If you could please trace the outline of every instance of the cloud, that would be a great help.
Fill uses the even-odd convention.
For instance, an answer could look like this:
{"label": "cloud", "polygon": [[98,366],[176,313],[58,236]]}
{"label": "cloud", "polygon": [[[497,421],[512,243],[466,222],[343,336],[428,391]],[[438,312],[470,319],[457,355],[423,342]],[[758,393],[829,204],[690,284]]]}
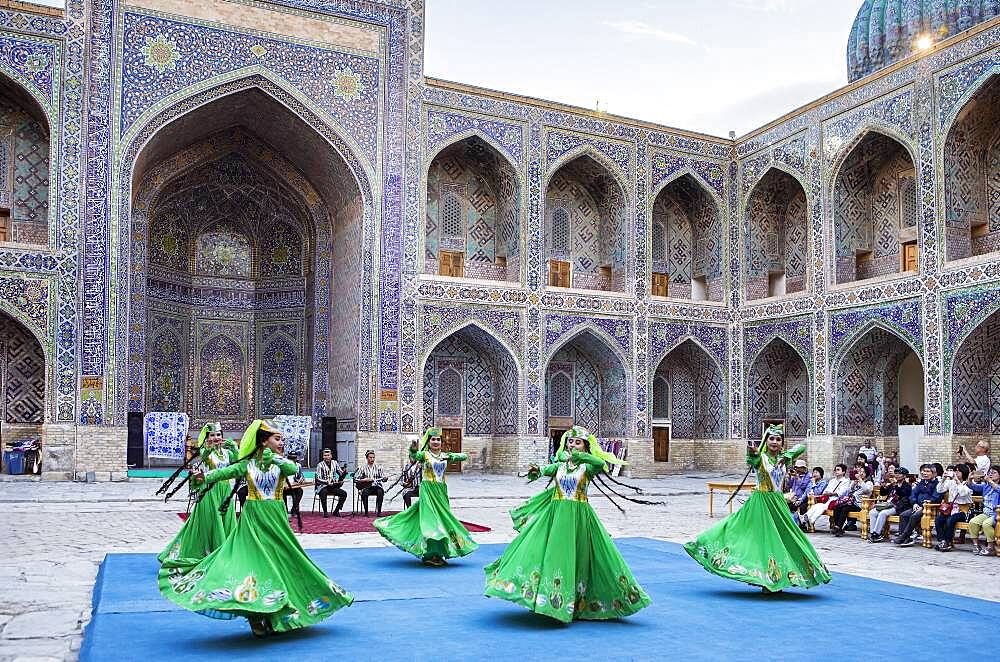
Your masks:
{"label": "cloud", "polygon": [[786,12],[790,10],[794,0],[732,0],[733,7],[737,9],[745,9],[766,12]]}
{"label": "cloud", "polygon": [[623,21],[603,21],[604,25],[622,33],[640,36],[652,37],[659,40],[694,46],[696,42],[690,38],[684,35],[659,29],[639,21],[621,20]]}

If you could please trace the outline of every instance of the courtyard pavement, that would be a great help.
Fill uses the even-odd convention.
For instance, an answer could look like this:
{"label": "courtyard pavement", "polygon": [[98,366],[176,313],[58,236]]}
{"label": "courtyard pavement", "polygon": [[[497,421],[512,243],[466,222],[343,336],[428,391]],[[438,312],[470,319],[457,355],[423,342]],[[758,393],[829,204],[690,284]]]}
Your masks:
{"label": "courtyard pavement", "polygon": [[[134,479],[121,483],[68,483],[0,482],[0,559],[0,661],[76,660],[91,607],[91,595],[99,565],[108,552],[160,552],[182,526],[176,513],[185,509],[185,500],[177,497],[168,504],[152,496],[161,479]],[[904,549],[885,544],[873,545],[859,541],[856,533],[838,539],[821,532],[809,536],[830,570],[1000,602],[1000,558],[975,557],[965,545],[948,555],[916,546]],[[725,498],[716,494],[714,520],[708,518],[707,480],[738,481],[740,477],[704,473],[633,482],[646,490],[646,498],[663,503],[655,506],[629,505],[624,516],[599,494],[592,497],[591,502],[613,536],[641,536],[684,543],[722,516]],[[481,543],[506,543],[514,537],[507,511],[545,485],[503,476],[466,475],[449,477],[453,511],[462,519],[491,527],[493,531],[473,535]],[[304,548],[372,547],[389,545],[375,533],[342,535],[301,535]],[[349,588],[351,577],[333,578]],[[308,508],[312,493],[307,490],[302,507]],[[814,590],[836,590],[829,586]]]}

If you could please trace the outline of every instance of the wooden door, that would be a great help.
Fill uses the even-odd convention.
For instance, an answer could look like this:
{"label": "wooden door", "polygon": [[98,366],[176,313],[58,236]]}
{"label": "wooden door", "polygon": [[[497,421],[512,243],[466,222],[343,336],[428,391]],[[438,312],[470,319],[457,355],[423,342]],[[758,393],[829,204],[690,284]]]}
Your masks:
{"label": "wooden door", "polygon": [[[462,453],[462,429],[442,429],[442,452],[447,453]],[[457,462],[452,462],[448,464],[446,471],[450,473],[461,472],[461,463]]]}
{"label": "wooden door", "polygon": [[669,275],[665,273],[652,273],[651,293],[653,296],[666,297],[669,295]]}
{"label": "wooden door", "polygon": [[558,260],[550,260],[549,265],[549,285],[556,287],[563,287],[567,288],[571,286],[571,267],[570,262]]}
{"label": "wooden door", "polygon": [[914,272],[918,271],[918,247],[916,242],[903,244],[903,270],[909,272]]}
{"label": "wooden door", "polygon": [[549,457],[554,457],[558,449],[562,435],[567,431],[564,429],[550,429],[550,450]]}
{"label": "wooden door", "polygon": [[654,454],[654,461],[659,462],[669,462],[670,427],[653,427]]}

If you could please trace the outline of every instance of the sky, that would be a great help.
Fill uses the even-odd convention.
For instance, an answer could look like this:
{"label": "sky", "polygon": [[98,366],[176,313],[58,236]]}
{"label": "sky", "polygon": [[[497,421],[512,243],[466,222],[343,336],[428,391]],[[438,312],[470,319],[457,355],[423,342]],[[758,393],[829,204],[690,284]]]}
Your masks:
{"label": "sky", "polygon": [[863,0],[524,0],[426,0],[425,72],[428,76],[580,106],[675,127],[719,136],[742,135],[847,84],[846,47],[853,20]]}

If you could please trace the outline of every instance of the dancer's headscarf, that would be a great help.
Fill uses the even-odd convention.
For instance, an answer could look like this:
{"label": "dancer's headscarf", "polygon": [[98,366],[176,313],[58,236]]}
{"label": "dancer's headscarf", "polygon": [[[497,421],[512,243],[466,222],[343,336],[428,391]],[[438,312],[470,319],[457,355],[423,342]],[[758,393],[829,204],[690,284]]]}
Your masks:
{"label": "dancer's headscarf", "polygon": [[762,450],[766,450],[767,439],[771,436],[780,436],[784,442],[784,424],[778,423],[768,425],[763,432],[761,446]]}
{"label": "dancer's headscarf", "polygon": [[259,419],[253,421],[244,434],[240,443],[239,450],[239,462],[247,458],[258,452],[257,443],[257,434],[260,429],[266,432],[276,433],[281,432],[267,421]]}
{"label": "dancer's headscarf", "polygon": [[202,448],[209,434],[216,432],[222,432],[222,425],[218,422],[209,422],[202,428],[199,434],[197,442],[197,447]]}
{"label": "dancer's headscarf", "polygon": [[438,426],[429,427],[424,433],[420,445],[420,450],[423,451],[428,448],[430,438],[437,436],[440,437],[442,434],[442,429]]}
{"label": "dancer's headscarf", "polygon": [[557,459],[561,452],[566,449],[566,440],[573,438],[584,438],[588,439],[590,450],[590,454],[600,459],[605,462],[605,471],[610,464],[627,465],[627,462],[618,458],[613,454],[602,449],[596,437],[585,428],[581,426],[574,426],[562,435],[556,454]]}

